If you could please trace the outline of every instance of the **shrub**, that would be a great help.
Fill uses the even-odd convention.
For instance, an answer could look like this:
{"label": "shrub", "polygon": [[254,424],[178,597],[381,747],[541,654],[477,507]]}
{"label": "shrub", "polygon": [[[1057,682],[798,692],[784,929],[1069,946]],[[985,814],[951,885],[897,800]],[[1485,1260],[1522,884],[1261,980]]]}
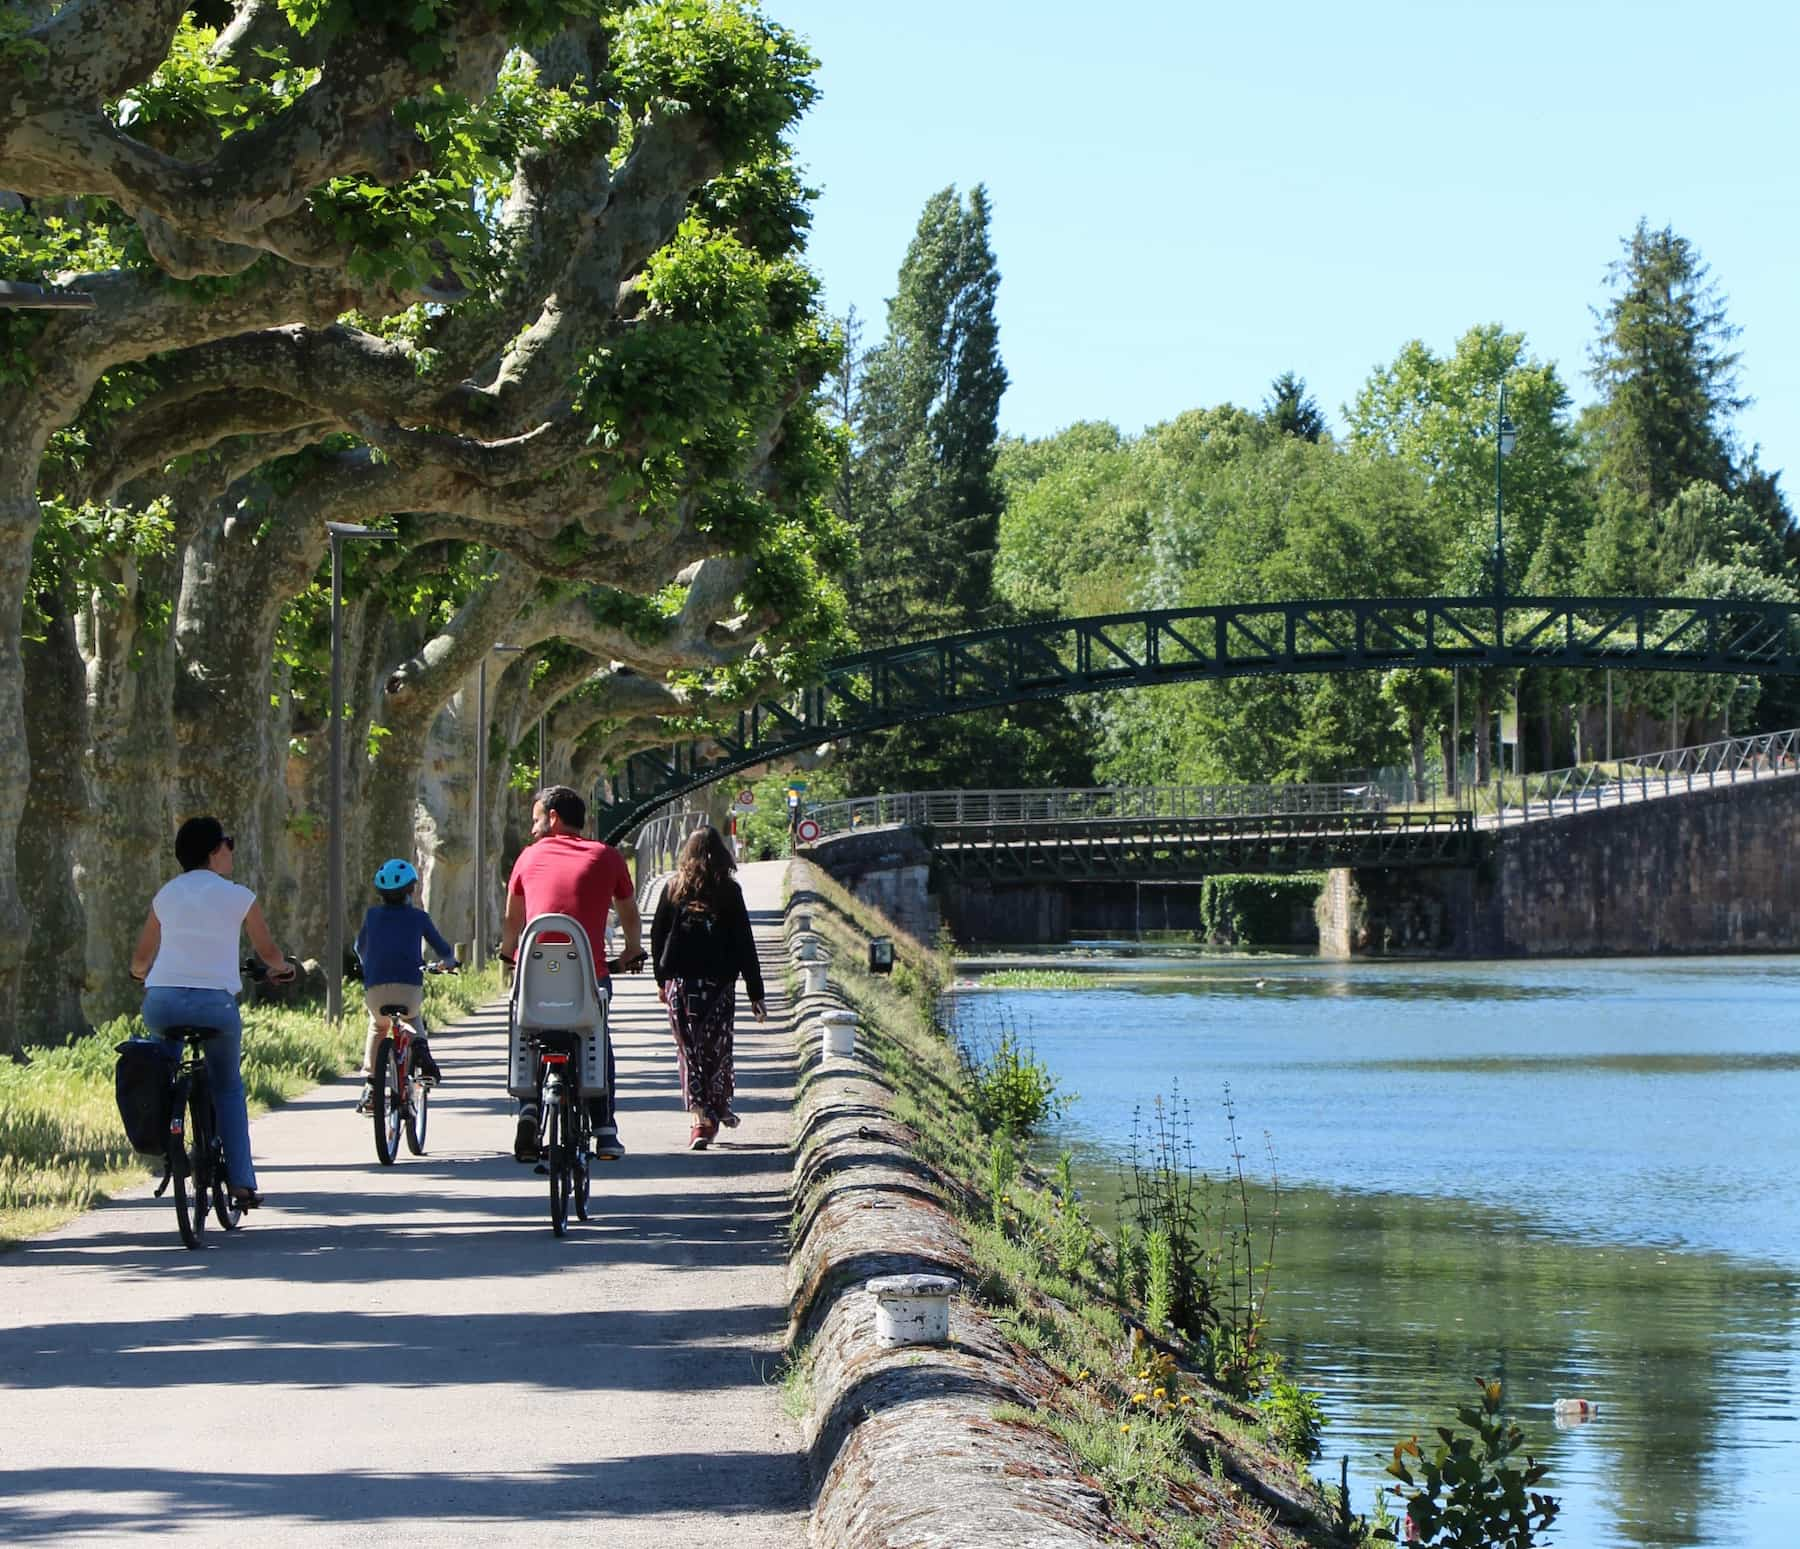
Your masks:
{"label": "shrub", "polygon": [[[1476,1379],[1481,1391],[1480,1407],[1461,1405],[1456,1412],[1460,1427],[1437,1426],[1440,1444],[1428,1457],[1415,1438],[1396,1445],[1386,1472],[1400,1482],[1389,1489],[1403,1505],[1419,1543],[1465,1549],[1530,1549],[1559,1514],[1556,1499],[1529,1489],[1543,1480],[1548,1468],[1527,1455],[1523,1470],[1507,1463],[1523,1444],[1523,1431],[1500,1416],[1502,1385],[1499,1379]],[[1399,1541],[1394,1528],[1379,1529],[1374,1536],[1383,1541]]]}
{"label": "shrub", "polygon": [[959,1047],[975,1113],[983,1133],[1025,1136],[1061,1112],[1069,1097],[1058,1092],[1055,1076],[1011,1028],[1004,1028],[986,1045],[966,1040]]}
{"label": "shrub", "polygon": [[1303,1462],[1317,1458],[1321,1451],[1321,1434],[1327,1422],[1320,1401],[1322,1395],[1276,1375],[1258,1404],[1271,1439],[1286,1453]]}
{"label": "shrub", "polygon": [[1325,881],[1323,873],[1297,873],[1290,876],[1227,874],[1208,876],[1202,884],[1200,899],[1201,936],[1205,940],[1247,945],[1275,945],[1291,942],[1295,917],[1312,909]]}

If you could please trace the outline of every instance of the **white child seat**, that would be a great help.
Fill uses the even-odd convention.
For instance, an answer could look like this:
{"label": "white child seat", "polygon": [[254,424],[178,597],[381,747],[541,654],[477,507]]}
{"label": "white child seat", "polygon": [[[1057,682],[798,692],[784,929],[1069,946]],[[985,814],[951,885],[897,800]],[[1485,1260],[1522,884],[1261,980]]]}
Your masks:
{"label": "white child seat", "polygon": [[564,914],[546,914],[534,917],[525,925],[517,948],[515,977],[509,1006],[509,1090],[513,1096],[527,1100],[536,1096],[537,1061],[527,1039],[532,1031],[548,1031],[574,1034],[579,1057],[581,1087],[585,1096],[597,1096],[605,1091],[604,1034],[609,990],[599,984],[589,937],[580,923]]}

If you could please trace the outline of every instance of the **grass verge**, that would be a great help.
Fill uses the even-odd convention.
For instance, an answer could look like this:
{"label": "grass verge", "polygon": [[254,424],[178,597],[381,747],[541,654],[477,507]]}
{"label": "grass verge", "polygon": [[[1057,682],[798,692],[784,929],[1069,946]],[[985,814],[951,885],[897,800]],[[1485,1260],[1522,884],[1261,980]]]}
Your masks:
{"label": "grass verge", "polygon": [[[0,1063],[0,1248],[56,1227],[109,1195],[153,1175],[156,1168],[129,1148],[113,1099],[115,1044],[144,1029],[136,1016],[114,1020],[75,1042],[53,1047],[26,1047],[23,1063]],[[360,1063],[365,1033],[358,997],[355,1012],[335,1027],[325,1021],[320,1006],[245,1006],[242,1069],[252,1114],[266,1110]],[[503,993],[498,965],[480,974],[428,976],[425,1012],[430,1023],[441,1024]]]}

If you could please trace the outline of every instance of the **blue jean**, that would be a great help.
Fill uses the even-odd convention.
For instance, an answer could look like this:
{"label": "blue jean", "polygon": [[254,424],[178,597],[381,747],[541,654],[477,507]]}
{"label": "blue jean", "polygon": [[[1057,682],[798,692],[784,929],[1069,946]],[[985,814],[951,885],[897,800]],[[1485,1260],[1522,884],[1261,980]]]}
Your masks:
{"label": "blue jean", "polygon": [[251,1156],[246,1097],[240,1069],[242,1024],[236,999],[224,990],[157,986],[146,991],[142,1015],[148,1029],[162,1035],[178,1058],[182,1052],[181,1040],[167,1037],[164,1030],[181,1025],[219,1028],[219,1035],[204,1045],[217,1129],[225,1151],[229,1181],[233,1187],[257,1187]]}

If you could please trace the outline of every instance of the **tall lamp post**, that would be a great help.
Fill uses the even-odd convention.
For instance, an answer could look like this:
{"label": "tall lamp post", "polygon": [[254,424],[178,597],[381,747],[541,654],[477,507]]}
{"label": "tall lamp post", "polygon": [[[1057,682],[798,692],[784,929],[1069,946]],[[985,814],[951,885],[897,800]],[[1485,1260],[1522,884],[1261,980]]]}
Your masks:
{"label": "tall lamp post", "polygon": [[[488,723],[486,690],[487,656],[485,652],[478,666],[475,753],[474,922],[473,956],[475,971],[480,972],[486,964],[485,880],[485,773]],[[519,653],[527,648],[498,642],[490,648],[493,653]]]}
{"label": "tall lamp post", "polygon": [[[1502,376],[1499,385],[1495,443],[1495,523],[1494,580],[1496,651],[1504,648],[1505,630],[1505,558],[1503,520],[1503,460],[1512,453],[1517,443],[1517,429],[1506,413],[1506,383]],[[1515,774],[1522,771],[1522,707],[1515,723]]]}
{"label": "tall lamp post", "polygon": [[327,1018],[334,1023],[342,1019],[345,906],[343,805],[344,795],[341,586],[343,544],[351,540],[397,540],[397,533],[351,524],[327,522],[331,560],[330,625],[330,734],[328,888],[328,937],[326,971]]}

